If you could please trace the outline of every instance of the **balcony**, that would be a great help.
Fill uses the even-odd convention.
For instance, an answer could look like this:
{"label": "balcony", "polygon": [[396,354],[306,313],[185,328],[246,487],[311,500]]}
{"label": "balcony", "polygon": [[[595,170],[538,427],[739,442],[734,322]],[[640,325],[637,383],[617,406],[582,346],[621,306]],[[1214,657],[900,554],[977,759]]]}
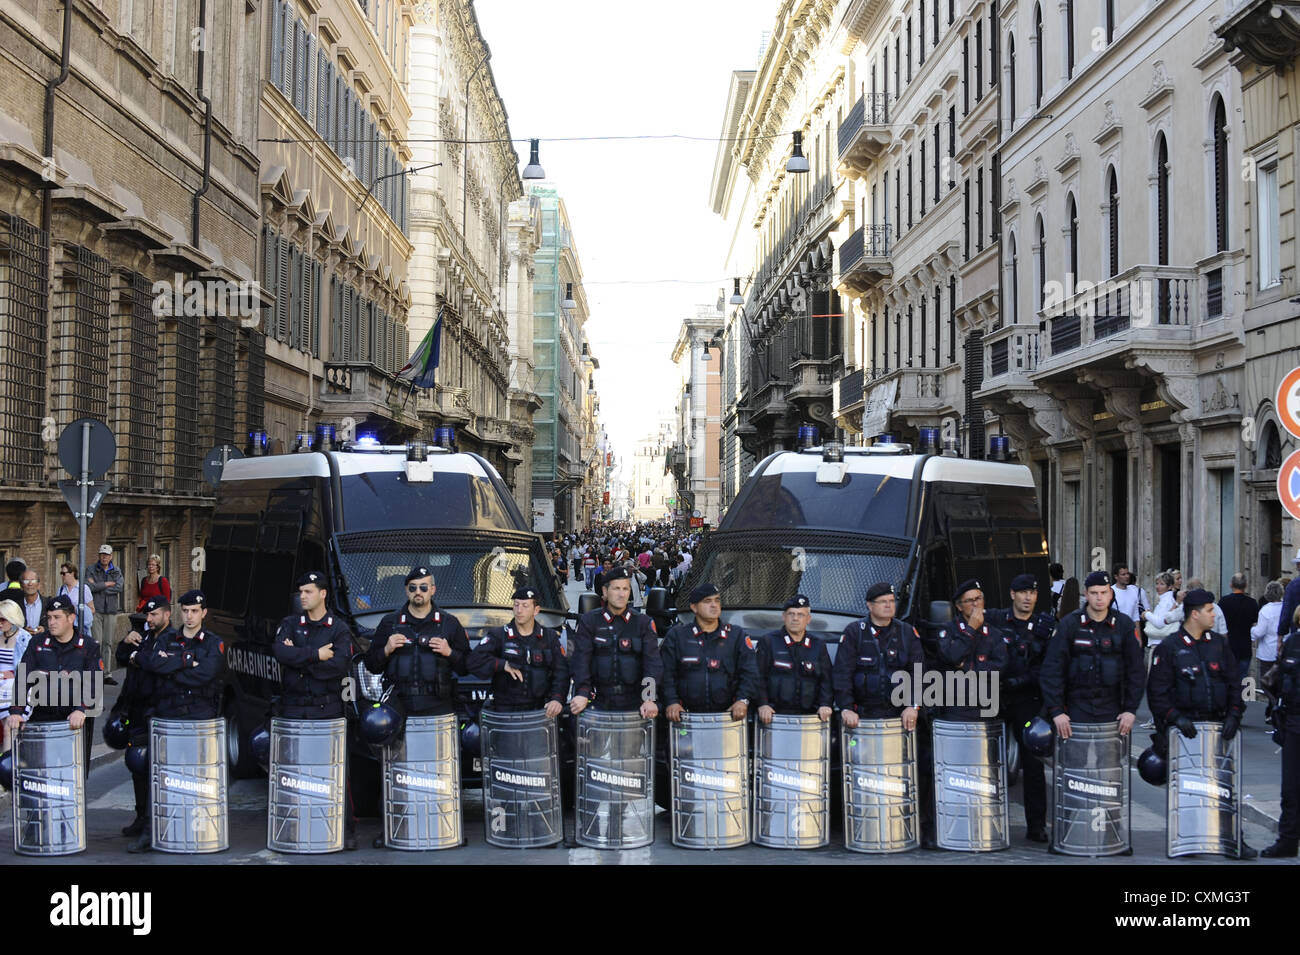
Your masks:
{"label": "balcony", "polygon": [[789,382],[777,379],[772,379],[756,388],[750,406],[750,423],[756,426],[764,419],[769,418],[778,419],[785,415],[788,410],[787,396],[791,387]]}
{"label": "balcony", "polygon": [[1038,324],[1012,324],[987,334],[984,339],[984,373],[982,389],[976,397],[981,397],[1009,390],[1035,388],[1028,376],[1037,370],[1039,362],[1040,342],[1040,330]]}
{"label": "balcony", "polygon": [[887,98],[882,94],[868,94],[860,98],[840,126],[838,132],[838,172],[847,178],[859,178],[865,175],[869,167],[890,144],[891,130],[889,125]]}
{"label": "balcony", "polygon": [[[323,416],[340,420],[344,417],[351,417],[359,421],[370,416],[393,421],[403,426],[416,427],[418,423],[415,414],[418,401],[406,404],[408,384],[396,381],[393,375],[368,362],[325,362],[319,398]],[[428,394],[425,389],[417,389],[417,395]]]}
{"label": "balcony", "polygon": [[850,235],[838,250],[838,289],[850,295],[860,295],[892,276],[892,265],[889,260],[890,240],[888,224],[878,225],[865,225]]}
{"label": "balcony", "polygon": [[786,395],[787,401],[825,399],[831,395],[836,376],[835,370],[830,365],[838,363],[838,359],[802,359],[792,363],[791,386]]}
{"label": "balcony", "polygon": [[833,394],[833,414],[838,419],[841,415],[850,414],[860,411],[862,407],[864,394],[864,381],[868,370],[859,368],[848,373],[834,383]]}

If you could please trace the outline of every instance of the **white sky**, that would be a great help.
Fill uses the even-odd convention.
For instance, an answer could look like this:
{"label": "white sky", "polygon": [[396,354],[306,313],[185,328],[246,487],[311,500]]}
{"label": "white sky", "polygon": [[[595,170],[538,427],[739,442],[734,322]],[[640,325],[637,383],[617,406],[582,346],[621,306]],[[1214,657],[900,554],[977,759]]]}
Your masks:
{"label": "white sky", "polygon": [[[756,68],[762,31],[772,29],[777,0],[663,0],[652,5],[603,0],[475,0],[475,11],[491,53],[491,67],[507,111],[512,137],[541,137],[541,164],[567,205],[591,313],[586,329],[601,370],[596,373],[602,419],[616,454],[622,456],[663,417],[671,416],[681,376],[670,358],[682,318],[694,313],[695,304],[715,303],[719,287],[732,291],[723,269],[727,246],[725,223],[708,208],[709,187],[717,143],[676,140],[548,143],[547,137],[683,134],[715,140],[721,130],[731,71]],[[516,144],[522,161],[527,161],[527,143]],[[705,280],[694,284],[668,283],[665,279]]]}

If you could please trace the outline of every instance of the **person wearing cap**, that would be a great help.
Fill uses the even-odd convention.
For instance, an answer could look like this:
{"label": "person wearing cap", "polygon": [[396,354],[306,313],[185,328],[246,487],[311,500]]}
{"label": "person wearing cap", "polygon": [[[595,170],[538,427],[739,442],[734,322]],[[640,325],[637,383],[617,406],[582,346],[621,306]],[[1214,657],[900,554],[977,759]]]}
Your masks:
{"label": "person wearing cap", "polygon": [[[1203,588],[1188,590],[1183,599],[1184,618],[1178,632],[1164,639],[1154,652],[1147,684],[1148,701],[1157,728],[1153,738],[1158,752],[1167,756],[1168,728],[1175,727],[1185,738],[1197,736],[1196,721],[1221,721],[1223,742],[1230,742],[1239,732],[1245,709],[1236,663],[1226,637],[1213,631],[1215,596]],[[1237,858],[1253,858],[1258,852],[1242,841]]]}
{"label": "person wearing cap", "polygon": [[474,676],[491,682],[492,692],[484,707],[503,712],[520,712],[544,709],[548,717],[555,718],[560,714],[568,693],[570,679],[568,662],[558,631],[542,626],[536,619],[539,603],[539,591],[526,585],[513,593],[513,623],[489,629],[468,657],[468,669]]}
{"label": "person wearing cap", "polygon": [[665,636],[663,647],[665,716],[670,721],[679,722],[684,712],[729,712],[734,720],[744,720],[751,700],[758,694],[757,641],[746,636],[741,627],[720,623],[721,597],[717,587],[707,582],[699,585],[690,594],[688,599],[695,621],[674,625]]}
{"label": "person wearing cap", "polygon": [[619,568],[605,575],[605,606],[579,616],[573,641],[572,668],[575,695],[570,702],[571,713],[580,714],[589,703],[599,710],[638,711],[645,720],[658,716],[664,673],[656,627],[644,613],[633,613],[628,606],[631,595],[631,582],[627,569]]}
{"label": "person wearing cap", "polygon": [[757,677],[754,700],[759,720],[768,725],[775,714],[806,715],[816,714],[822,721],[829,721],[833,711],[832,664],[826,645],[821,639],[806,633],[811,616],[810,601],[804,594],[796,594],[785,602],[783,609],[783,627],[755,639]]}
{"label": "person wearing cap", "polygon": [[[112,563],[113,548],[105,543],[98,548],[98,561],[86,568],[85,581],[93,596],[94,616],[92,622],[93,636],[100,647],[110,646],[114,632],[116,616],[122,612],[124,607],[124,580],[122,572]],[[116,681],[109,675],[104,682],[113,685]]]}
{"label": "person wearing cap", "polygon": [[[182,629],[168,628],[158,632],[151,648],[141,648],[133,657],[142,670],[154,675],[156,682],[151,716],[162,719],[198,721],[216,719],[220,714],[222,692],[227,671],[224,640],[202,627],[207,611],[206,597],[201,590],[193,589],[181,595],[178,602],[182,617]],[[135,853],[149,850],[151,843],[151,828],[146,826],[135,842],[128,846],[128,852]]]}
{"label": "person wearing cap", "polygon": [[[171,631],[171,605],[162,595],[147,598],[141,609],[145,619],[142,627],[127,634],[116,650],[116,662],[126,669],[121,690],[110,712],[110,719],[121,717],[126,724],[129,736],[129,745],[148,746],[148,718],[156,698],[158,680],[154,673],[142,669],[139,662],[142,656],[151,654],[159,634]],[[135,802],[135,819],[122,830],[123,835],[137,837],[149,826],[149,777],[147,772],[131,773]]]}
{"label": "person wearing cap", "polygon": [[[935,642],[935,670],[945,671],[1002,673],[1008,661],[1008,650],[999,627],[992,625],[985,615],[985,596],[980,580],[970,579],[959,585],[951,600],[957,612],[953,623],[940,629]],[[965,705],[956,705],[955,701],[946,701],[935,715],[940,719],[961,722],[1003,718],[1005,714],[1000,712],[987,716],[980,715],[981,706],[977,701],[965,700]]]}
{"label": "person wearing cap", "polygon": [[1040,843],[1048,842],[1046,828],[1046,783],[1043,764],[1024,743],[1023,734],[1026,724],[1042,712],[1042,701],[1039,683],[1042,663],[1056,623],[1055,616],[1036,610],[1039,594],[1038,582],[1034,575],[1025,573],[1013,578],[1010,585],[1011,607],[987,611],[987,617],[1001,632],[1008,651],[1008,662],[1002,673],[1000,689],[1009,724],[1020,746],[1021,774],[1024,784],[1024,804],[1028,840]]}
{"label": "person wearing cap", "polygon": [[385,684],[394,688],[405,713],[412,715],[441,715],[454,712],[456,677],[468,675],[467,663],[470,649],[466,633],[458,618],[440,609],[436,602],[436,585],[431,569],[417,565],[408,574],[405,582],[408,598],[405,607],[383,617],[375,631],[364,664],[372,673],[383,674]]}
{"label": "person wearing cap", "polygon": [[1069,739],[1071,720],[1094,724],[1118,721],[1120,735],[1130,734],[1143,694],[1145,679],[1144,654],[1134,620],[1113,609],[1112,577],[1104,571],[1093,571],[1085,580],[1085,607],[1063,615],[1049,643],[1039,675],[1044,708],[1059,737]]}
{"label": "person wearing cap", "polygon": [[870,587],[866,594],[868,615],[848,625],[841,634],[833,671],[835,705],[839,709],[843,725],[851,730],[863,719],[890,719],[901,718],[904,728],[910,731],[916,728],[920,709],[918,705],[902,705],[894,702],[895,674],[902,672],[910,679],[917,663],[924,667],[923,647],[917,629],[896,619],[897,600],[892,584],[881,582]]}
{"label": "person wearing cap", "polygon": [[[25,678],[15,688],[15,697],[6,722],[8,739],[26,721],[41,723],[66,721],[73,730],[82,729],[85,752],[85,770],[88,775],[94,721],[88,714],[96,709],[102,700],[102,663],[98,646],[92,636],[77,635],[74,620],[75,608],[67,596],[50,599],[47,609],[47,633],[41,638],[31,638],[16,671]],[[33,680],[33,675],[41,671],[52,674],[80,674],[79,683],[64,679],[61,684],[72,688],[75,698],[42,702],[30,694],[36,685],[50,689],[61,683],[58,677]]]}
{"label": "person wearing cap", "polygon": [[[282,621],[273,642],[272,651],[281,668],[281,691],[275,703],[273,716],[296,720],[335,720],[345,717],[343,682],[349,675],[354,646],[353,632],[345,621],[329,612],[327,605],[328,581],[321,571],[310,571],[300,576],[296,582],[301,612],[287,616]],[[345,774],[347,807],[344,813],[344,846],[350,850],[356,848],[356,821],[351,797],[350,774]]]}

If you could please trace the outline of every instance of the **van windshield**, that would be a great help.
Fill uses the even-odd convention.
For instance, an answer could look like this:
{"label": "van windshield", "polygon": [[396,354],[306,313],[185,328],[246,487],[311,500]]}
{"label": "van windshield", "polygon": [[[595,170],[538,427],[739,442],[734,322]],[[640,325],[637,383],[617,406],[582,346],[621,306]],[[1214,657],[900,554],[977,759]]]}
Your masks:
{"label": "van windshield", "polygon": [[427,527],[520,530],[518,522],[502,504],[500,494],[490,481],[482,477],[456,472],[435,472],[432,482],[409,483],[401,471],[377,471],[363,474],[342,476],[341,483],[345,528],[399,529],[417,525]]}
{"label": "van windshield", "polygon": [[340,566],[347,585],[347,602],[352,613],[392,612],[406,603],[405,577],[414,566],[426,566],[433,572],[437,605],[450,608],[476,606],[511,607],[513,592],[523,585],[538,589],[542,607],[566,609],[551,570],[542,553],[540,544],[523,535],[461,534],[411,530],[346,534],[337,536]]}
{"label": "van windshield", "polygon": [[731,506],[720,530],[803,527],[845,530],[887,536],[904,536],[911,480],[868,473],[849,473],[840,485],[818,484],[813,472],[784,472],[762,475],[751,483],[749,491]]}

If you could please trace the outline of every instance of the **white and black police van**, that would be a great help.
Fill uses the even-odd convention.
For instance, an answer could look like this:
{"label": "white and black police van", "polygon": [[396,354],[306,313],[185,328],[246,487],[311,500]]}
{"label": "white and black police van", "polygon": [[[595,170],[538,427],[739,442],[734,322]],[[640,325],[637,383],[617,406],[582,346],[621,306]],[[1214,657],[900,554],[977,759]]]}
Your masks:
{"label": "white and black police van", "polygon": [[[865,591],[876,582],[891,583],[898,597],[897,617],[914,625],[925,641],[936,626],[952,619],[951,596],[957,583],[974,578],[984,584],[987,608],[1009,606],[1009,582],[1020,573],[1033,573],[1041,583],[1039,610],[1049,607],[1047,546],[1034,480],[1028,467],[1007,462],[1006,437],[995,438],[990,461],[962,459],[952,449],[939,454],[937,429],[922,428],[921,454],[893,440],[879,440],[870,447],[844,447],[834,442],[774,453],[758,463],[715,530],[704,538],[680,594],[687,595],[698,582],[713,582],[721,591],[724,621],[758,634],[782,627],[782,603],[796,592],[808,596],[813,610],[809,630],[826,640],[833,656],[842,629],[866,614]],[[686,620],[690,609],[679,600],[678,610]]]}
{"label": "white and black police van", "polygon": [[[301,436],[296,453],[247,456],[224,464],[200,583],[210,604],[207,626],[226,640],[230,678],[225,709],[231,743],[230,762],[238,775],[258,772],[249,747],[249,735],[268,721],[271,699],[280,689],[280,674],[270,646],[282,618],[297,610],[295,580],[310,569],[323,570],[328,579],[330,611],[348,621],[362,650],[383,616],[405,605],[405,576],[413,566],[427,566],[435,573],[437,606],[459,618],[473,647],[487,629],[511,622],[513,591],[525,583],[541,591],[539,619],[546,626],[562,628],[568,615],[565,595],[558,586],[540,536],[533,532],[495,468],[478,454],[454,452],[452,429],[439,429],[440,445],[383,446],[367,435],[333,450],[328,429],[319,429],[314,450],[310,436]],[[466,784],[480,784],[475,720],[488,686],[472,677],[460,677],[458,707],[463,731],[469,730],[463,768]],[[356,660],[352,670],[358,707],[381,695],[381,681]],[[354,745],[353,771],[376,773],[373,756],[364,745]],[[361,805],[366,786],[357,786],[358,810]]]}

